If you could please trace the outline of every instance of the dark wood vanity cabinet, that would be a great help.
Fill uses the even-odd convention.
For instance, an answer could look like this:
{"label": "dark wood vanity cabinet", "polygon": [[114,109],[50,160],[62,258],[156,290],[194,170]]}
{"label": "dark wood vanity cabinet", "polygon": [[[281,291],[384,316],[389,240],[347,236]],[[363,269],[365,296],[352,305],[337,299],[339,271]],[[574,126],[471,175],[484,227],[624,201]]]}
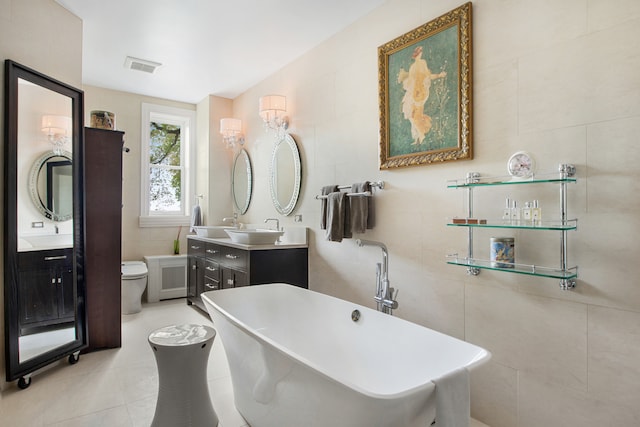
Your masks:
{"label": "dark wood vanity cabinet", "polygon": [[73,266],[73,248],[65,248],[39,251],[23,252],[18,253],[19,299],[18,303],[19,319],[20,334],[29,334],[54,329],[68,323],[74,323],[75,317]]}
{"label": "dark wood vanity cabinet", "polygon": [[205,243],[203,242],[188,240],[188,266],[187,289],[187,300],[190,302],[197,302],[199,306],[203,306],[199,296],[204,290],[204,282],[205,278],[204,273],[205,255]]}
{"label": "dark wood vanity cabinet", "polygon": [[197,239],[189,238],[188,251],[189,267],[187,303],[192,304],[205,311],[205,307],[200,296],[202,292],[252,285],[281,282],[308,288],[308,247],[258,249],[255,247],[239,248]]}
{"label": "dark wood vanity cabinet", "polygon": [[122,153],[124,138],[123,132],[91,128],[85,128],[84,139],[85,161],[85,227],[86,243],[85,262],[86,298],[89,345],[88,351],[105,348],[121,347],[121,267],[122,179]]}

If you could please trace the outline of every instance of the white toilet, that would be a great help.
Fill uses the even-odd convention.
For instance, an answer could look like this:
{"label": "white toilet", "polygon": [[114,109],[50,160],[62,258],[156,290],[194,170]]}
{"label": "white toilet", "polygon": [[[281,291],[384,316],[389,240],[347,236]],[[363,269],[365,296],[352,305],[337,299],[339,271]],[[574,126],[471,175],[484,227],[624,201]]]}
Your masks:
{"label": "white toilet", "polygon": [[141,303],[141,297],[147,285],[148,270],[146,264],[141,261],[124,261],[121,265],[121,287],[122,285],[121,294],[121,308],[122,314],[132,314],[140,312],[142,308]]}

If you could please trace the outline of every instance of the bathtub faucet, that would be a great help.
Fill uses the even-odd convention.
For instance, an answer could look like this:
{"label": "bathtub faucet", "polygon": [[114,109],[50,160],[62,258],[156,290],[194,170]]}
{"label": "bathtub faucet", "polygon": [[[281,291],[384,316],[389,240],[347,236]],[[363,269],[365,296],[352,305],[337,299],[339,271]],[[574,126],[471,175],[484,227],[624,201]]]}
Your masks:
{"label": "bathtub faucet", "polygon": [[376,265],[376,294],[374,297],[377,303],[377,310],[392,315],[392,310],[398,308],[398,303],[394,299],[394,289],[390,285],[388,274],[388,252],[386,247],[387,246],[380,242],[358,239],[357,238],[356,243],[359,247],[368,246],[375,246],[381,248],[383,255],[383,262]]}

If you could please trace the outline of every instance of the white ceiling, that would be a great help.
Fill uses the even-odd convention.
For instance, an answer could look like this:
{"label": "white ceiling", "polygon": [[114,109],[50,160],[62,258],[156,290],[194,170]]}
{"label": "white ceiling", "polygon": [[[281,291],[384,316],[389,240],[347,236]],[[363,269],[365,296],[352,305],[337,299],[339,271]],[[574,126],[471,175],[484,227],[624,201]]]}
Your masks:
{"label": "white ceiling", "polygon": [[[83,84],[197,104],[208,95],[234,98],[386,1],[384,0],[108,0],[55,0],[83,20]],[[163,64],[153,74],[127,69],[124,66],[126,55]]]}

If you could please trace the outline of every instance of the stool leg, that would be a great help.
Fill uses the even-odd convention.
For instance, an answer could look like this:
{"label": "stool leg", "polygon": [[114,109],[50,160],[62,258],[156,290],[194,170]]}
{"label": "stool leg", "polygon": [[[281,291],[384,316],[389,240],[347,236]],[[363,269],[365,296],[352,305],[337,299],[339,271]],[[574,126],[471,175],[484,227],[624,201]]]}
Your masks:
{"label": "stool leg", "polygon": [[213,342],[213,338],[207,341],[192,345],[178,346],[159,346],[151,344],[158,368],[159,382],[159,390],[155,413],[151,427],[214,427],[218,425],[218,419],[211,402],[207,381],[207,364]]}

